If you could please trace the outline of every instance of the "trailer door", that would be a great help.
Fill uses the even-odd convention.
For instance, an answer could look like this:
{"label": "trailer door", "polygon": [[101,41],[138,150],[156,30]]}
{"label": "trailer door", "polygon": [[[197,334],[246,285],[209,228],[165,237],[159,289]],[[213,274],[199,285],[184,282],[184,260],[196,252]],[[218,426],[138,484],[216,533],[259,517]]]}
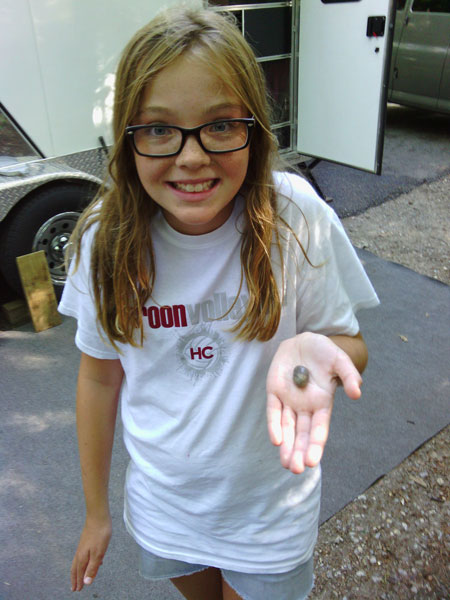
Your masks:
{"label": "trailer door", "polygon": [[302,155],[321,158],[379,174],[381,170],[385,113],[394,19],[393,0],[300,0],[297,151]]}

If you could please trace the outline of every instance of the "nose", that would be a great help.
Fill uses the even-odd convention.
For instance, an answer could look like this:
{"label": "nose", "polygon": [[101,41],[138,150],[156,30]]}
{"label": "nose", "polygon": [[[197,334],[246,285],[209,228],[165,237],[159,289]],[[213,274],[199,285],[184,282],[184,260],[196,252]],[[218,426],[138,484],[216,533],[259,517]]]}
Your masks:
{"label": "nose", "polygon": [[176,165],[179,167],[186,167],[192,169],[197,169],[210,164],[211,160],[210,155],[202,149],[194,135],[189,135],[186,139],[183,147],[180,153],[176,157]]}

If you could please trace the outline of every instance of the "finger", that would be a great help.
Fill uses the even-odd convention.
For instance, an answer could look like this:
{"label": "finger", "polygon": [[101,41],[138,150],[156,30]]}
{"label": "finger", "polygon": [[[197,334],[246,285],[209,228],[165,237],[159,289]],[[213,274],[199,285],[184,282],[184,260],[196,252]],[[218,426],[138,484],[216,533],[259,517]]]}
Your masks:
{"label": "finger", "polygon": [[281,424],[282,430],[282,443],[280,449],[280,459],[281,463],[284,468],[289,468],[290,461],[294,446],[296,430],[296,415],[292,409],[288,407],[283,407]]}
{"label": "finger", "polygon": [[273,394],[268,394],[267,399],[267,421],[269,436],[271,443],[278,446],[282,443],[282,428],[281,423],[282,405],[278,397]]}
{"label": "finger", "polygon": [[102,561],[100,557],[95,558],[95,560],[92,556],[83,576],[83,581],[84,585],[91,585],[95,578],[102,563]]}
{"label": "finger", "polygon": [[74,568],[74,564],[72,561],[71,571],[70,569],[71,588],[72,592],[76,591],[77,582],[76,579],[76,569]]}
{"label": "finger", "polygon": [[314,467],[318,465],[322,457],[325,445],[328,438],[331,413],[329,410],[322,410],[314,413],[311,423],[311,429],[308,447],[306,452],[305,463],[307,467]]}
{"label": "finger", "polygon": [[88,563],[88,555],[84,556],[80,556],[76,554],[72,564],[71,574],[72,588],[73,591],[81,591],[83,587],[83,578],[86,567]]}
{"label": "finger", "polygon": [[297,416],[295,444],[290,463],[290,470],[294,473],[299,474],[303,472],[305,468],[305,456],[309,443],[310,436],[311,418],[310,414],[304,413]]}
{"label": "finger", "polygon": [[70,570],[71,584],[71,588],[72,592],[77,591],[77,573],[76,568],[74,565],[74,563],[72,563],[71,572]]}
{"label": "finger", "polygon": [[335,363],[335,373],[342,382],[345,392],[350,399],[358,400],[361,395],[361,389],[362,379],[360,374],[349,357],[345,352],[341,351],[337,355]]}

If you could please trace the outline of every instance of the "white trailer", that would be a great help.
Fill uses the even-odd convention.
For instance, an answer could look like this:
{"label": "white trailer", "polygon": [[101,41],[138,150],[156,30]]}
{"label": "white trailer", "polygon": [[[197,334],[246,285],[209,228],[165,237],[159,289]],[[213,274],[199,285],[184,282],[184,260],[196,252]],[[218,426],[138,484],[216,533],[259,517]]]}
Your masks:
{"label": "white trailer", "polygon": [[[0,252],[0,269],[9,286],[21,292],[14,257],[36,250],[45,250],[53,283],[61,289],[65,279],[64,250],[79,214],[96,192],[104,174],[107,150],[112,141],[110,128],[114,86],[114,74],[120,52],[133,33],[163,7],[179,2],[174,0],[3,0],[0,15]],[[384,118],[393,30],[394,0],[291,0],[275,2],[260,0],[232,4],[230,0],[210,0],[212,9],[235,12],[244,34],[254,45],[278,104],[274,126],[284,152],[291,160],[299,160],[299,155],[326,159],[380,174],[384,131]],[[201,0],[188,0],[194,5],[208,4]]]}

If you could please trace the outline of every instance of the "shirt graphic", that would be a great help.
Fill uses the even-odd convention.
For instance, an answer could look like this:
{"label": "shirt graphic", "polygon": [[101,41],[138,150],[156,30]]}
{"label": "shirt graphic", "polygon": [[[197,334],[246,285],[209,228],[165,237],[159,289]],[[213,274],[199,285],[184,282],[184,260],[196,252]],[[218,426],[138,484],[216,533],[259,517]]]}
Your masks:
{"label": "shirt graphic", "polygon": [[188,332],[180,336],[176,348],[176,354],[180,367],[187,376],[195,381],[207,375],[215,377],[220,375],[227,360],[227,345],[220,333],[212,328],[210,324],[206,325],[202,324],[191,328]]}
{"label": "shirt graphic", "polygon": [[220,375],[227,360],[227,344],[222,334],[211,326],[214,321],[235,321],[241,318],[249,298],[243,294],[237,298],[227,296],[225,292],[215,292],[212,298],[196,304],[155,305],[143,307],[144,323],[152,330],[163,328],[168,329],[181,329],[176,346],[176,354],[179,367],[191,380],[196,381],[207,375],[215,377]]}

